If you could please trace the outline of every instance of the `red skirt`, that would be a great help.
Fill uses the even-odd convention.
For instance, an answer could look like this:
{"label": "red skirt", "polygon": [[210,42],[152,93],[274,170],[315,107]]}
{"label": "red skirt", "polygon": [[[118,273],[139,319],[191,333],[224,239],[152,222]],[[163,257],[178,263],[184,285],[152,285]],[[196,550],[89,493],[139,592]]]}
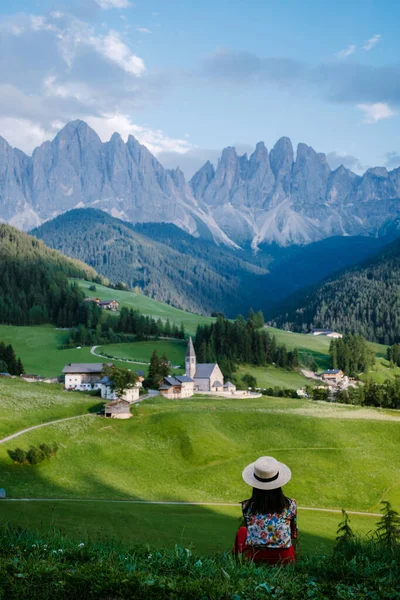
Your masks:
{"label": "red skirt", "polygon": [[240,527],[236,535],[233,553],[236,555],[240,554],[256,563],[261,562],[272,564],[284,563],[282,564],[294,563],[296,560],[296,554],[293,545],[288,548],[255,548],[251,546],[246,546],[247,531],[246,527]]}

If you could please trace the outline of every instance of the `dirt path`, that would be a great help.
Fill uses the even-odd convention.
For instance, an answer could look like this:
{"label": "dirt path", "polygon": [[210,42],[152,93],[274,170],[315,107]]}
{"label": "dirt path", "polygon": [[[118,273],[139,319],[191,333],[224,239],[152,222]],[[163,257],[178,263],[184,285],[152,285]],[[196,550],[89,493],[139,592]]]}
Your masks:
{"label": "dirt path", "polygon": [[96,352],[96,349],[100,346],[92,346],[90,350],[91,354],[97,357],[103,358],[107,360],[113,360],[134,364],[145,365],[147,366],[151,363],[135,361],[123,358],[116,358],[110,359],[110,358]]}
{"label": "dirt path", "polygon": [[40,424],[21,430],[2,439],[0,439],[0,444],[5,443],[24,434],[37,429],[44,427],[62,422],[71,420],[85,417],[96,416],[96,413],[86,413],[86,414],[55,420],[48,422]]}
{"label": "dirt path", "polygon": [[[1,502],[59,502],[104,503],[144,504],[153,505],[170,505],[174,506],[178,505],[197,506],[239,507],[241,504],[233,503],[211,502],[196,502],[174,501],[156,501],[134,500],[115,500],[64,498],[7,498],[0,501]],[[323,512],[327,513],[342,514],[342,510],[313,507],[304,507],[298,506],[299,510]],[[357,511],[346,510],[346,514],[375,517],[382,517],[381,513],[376,513]]]}

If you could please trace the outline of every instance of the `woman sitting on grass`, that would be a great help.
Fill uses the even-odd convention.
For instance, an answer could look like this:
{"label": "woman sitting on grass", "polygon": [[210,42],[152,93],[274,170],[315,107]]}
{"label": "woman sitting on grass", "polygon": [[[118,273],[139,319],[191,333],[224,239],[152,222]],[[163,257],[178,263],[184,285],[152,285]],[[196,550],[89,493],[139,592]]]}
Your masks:
{"label": "woman sitting on grass", "polygon": [[285,496],[281,487],[291,479],[291,471],[287,466],[271,457],[262,457],[245,468],[242,474],[244,481],[254,489],[251,498],[242,502],[242,508],[244,523],[239,529],[236,536],[234,548],[234,554],[240,554],[256,562],[265,562],[270,564],[295,562],[296,558],[293,542],[297,537],[297,508],[296,501]]}

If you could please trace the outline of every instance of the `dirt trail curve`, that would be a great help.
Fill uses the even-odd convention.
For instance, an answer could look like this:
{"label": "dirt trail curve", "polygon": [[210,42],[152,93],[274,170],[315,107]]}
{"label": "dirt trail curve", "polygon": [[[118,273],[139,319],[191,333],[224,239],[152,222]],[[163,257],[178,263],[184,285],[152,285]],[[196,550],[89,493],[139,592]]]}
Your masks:
{"label": "dirt trail curve", "polygon": [[17,437],[33,430],[34,430],[51,425],[62,422],[85,417],[91,417],[96,416],[96,413],[86,413],[86,414],[74,416],[56,420],[32,426],[28,428],[21,430],[2,439],[0,439],[0,444],[5,443]]}
{"label": "dirt trail curve", "polygon": [[123,358],[118,358],[110,359],[110,358],[96,352],[96,351],[99,346],[92,346],[90,350],[90,353],[95,356],[98,357],[102,358],[106,360],[116,360],[120,362],[124,362],[133,364],[144,365],[148,366],[150,364],[147,362],[141,362],[127,359]]}

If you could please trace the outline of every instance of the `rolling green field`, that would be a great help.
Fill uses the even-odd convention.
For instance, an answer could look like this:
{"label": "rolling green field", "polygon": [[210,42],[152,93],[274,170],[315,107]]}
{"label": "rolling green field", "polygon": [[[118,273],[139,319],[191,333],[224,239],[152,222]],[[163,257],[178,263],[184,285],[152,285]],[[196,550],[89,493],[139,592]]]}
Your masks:
{"label": "rolling green field", "polygon": [[160,318],[164,321],[168,318],[178,326],[183,322],[186,332],[191,335],[194,335],[199,324],[206,324],[215,321],[210,317],[206,317],[184,311],[163,303],[157,301],[149,297],[130,291],[125,291],[115,290],[96,284],[96,292],[89,290],[91,283],[83,280],[78,280],[79,285],[84,291],[87,296],[96,296],[101,300],[116,299],[121,305],[138,310],[144,314],[154,317],[156,319]]}
{"label": "rolling green field", "polygon": [[55,420],[90,413],[97,410],[101,402],[100,398],[77,392],[64,392],[62,386],[57,384],[29,383],[23,381],[0,378],[0,439],[28,427]]}
{"label": "rolling green field", "polygon": [[[90,354],[90,347],[83,347],[79,349],[60,349],[60,345],[64,344],[68,333],[62,330],[58,330],[51,325],[18,327],[14,326],[0,325],[0,340],[8,344],[12,344],[18,357],[20,357],[27,373],[38,374],[45,377],[55,377],[60,375],[64,366],[70,362],[77,363],[87,362],[92,363],[102,363],[105,359]],[[126,362],[113,361],[116,366],[127,368]],[[142,368],[138,364],[138,369]]]}
{"label": "rolling green field", "polygon": [[177,366],[184,367],[185,357],[187,342],[182,340],[168,340],[153,340],[140,342],[104,345],[97,348],[97,352],[106,354],[113,357],[144,362],[149,362],[153,351],[156,347],[159,355],[165,354],[172,364]]}
{"label": "rolling green field", "polygon": [[240,365],[236,373],[241,377],[246,373],[253,375],[257,381],[257,387],[263,388],[276,386],[284,388],[297,389],[309,385],[316,384],[313,380],[308,379],[298,372],[279,368],[269,365],[266,367],[256,367],[252,365]]}
{"label": "rolling green field", "polygon": [[[109,421],[99,417],[63,422],[18,437],[18,445],[24,448],[44,441],[57,441],[61,447],[56,458],[34,468],[13,465],[6,453],[7,448],[17,447],[15,441],[0,445],[0,480],[10,498],[50,498],[81,499],[89,502],[3,503],[6,518],[14,522],[44,529],[51,525],[76,534],[115,535],[123,539],[154,543],[194,543],[203,553],[221,547],[229,549],[239,513],[237,507],[140,505],[96,502],[100,500],[139,500],[237,503],[249,495],[249,488],[241,481],[241,472],[244,466],[261,455],[272,455],[291,466],[293,477],[286,490],[287,494],[296,498],[299,506],[379,512],[381,499],[387,499],[400,509],[399,451],[400,447],[400,416],[394,412],[298,400],[265,398],[244,400],[199,398],[185,401],[171,401],[158,398],[133,407],[134,417],[127,421]],[[335,536],[340,514],[300,511],[300,525],[305,541],[305,552],[316,548],[315,535],[320,537],[319,549],[329,549]],[[354,525],[362,532],[371,529],[377,518],[353,516]],[[35,384],[27,384],[34,394],[41,390]]]}

